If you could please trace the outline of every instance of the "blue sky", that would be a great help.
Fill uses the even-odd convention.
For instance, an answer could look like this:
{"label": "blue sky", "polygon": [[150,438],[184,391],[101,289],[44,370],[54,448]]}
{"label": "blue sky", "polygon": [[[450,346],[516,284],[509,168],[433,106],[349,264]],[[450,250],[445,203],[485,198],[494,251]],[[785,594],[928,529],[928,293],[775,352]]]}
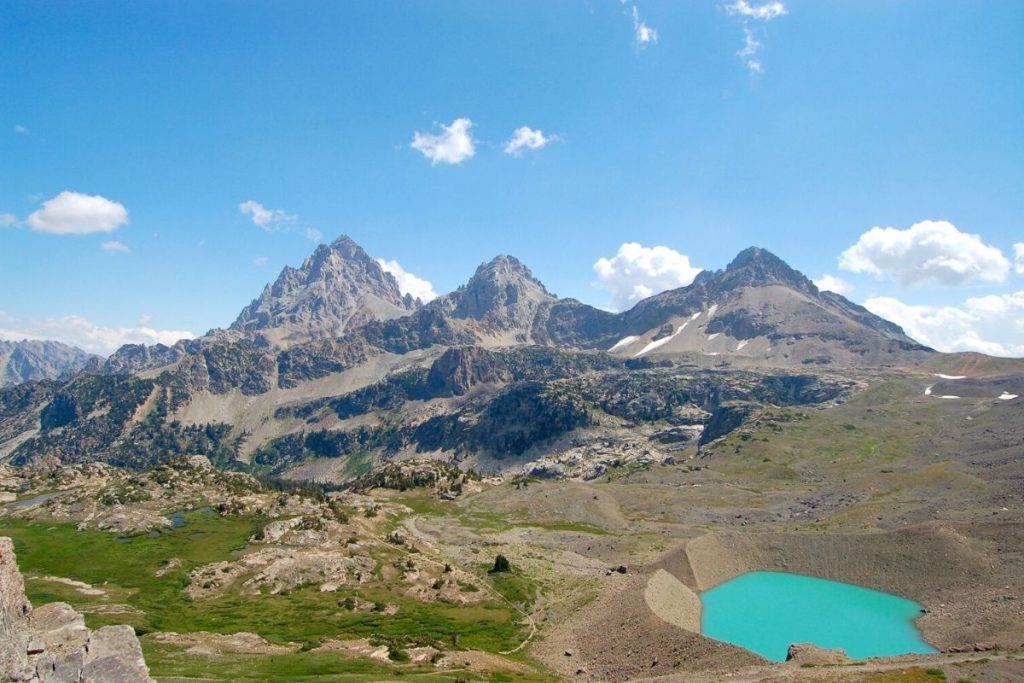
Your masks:
{"label": "blue sky", "polygon": [[[764,245],[813,278],[832,275],[831,284],[935,346],[1024,356],[1024,47],[1019,39],[1024,3],[1013,1],[598,1],[381,3],[189,2],[57,2],[4,0],[0,19],[0,337],[51,336],[107,353],[121,341],[163,339],[225,325],[287,264],[297,265],[320,240],[348,233],[376,257],[393,260],[443,294],[464,282],[478,264],[501,252],[517,255],[556,293],[605,307],[625,307],[642,294],[686,282],[698,268],[720,268],[747,245]],[[244,213],[238,206],[249,200],[277,214]],[[508,144],[523,126],[525,145],[507,154]]]}

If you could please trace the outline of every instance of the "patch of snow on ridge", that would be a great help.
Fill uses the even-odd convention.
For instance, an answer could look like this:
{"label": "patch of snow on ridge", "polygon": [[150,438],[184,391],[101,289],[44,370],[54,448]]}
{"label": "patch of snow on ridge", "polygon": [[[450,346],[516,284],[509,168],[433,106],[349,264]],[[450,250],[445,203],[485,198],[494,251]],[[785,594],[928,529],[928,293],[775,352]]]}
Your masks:
{"label": "patch of snow on ridge", "polygon": [[690,319],[691,321],[695,320],[702,315],[702,311],[698,311],[692,315]]}
{"label": "patch of snow on ridge", "polygon": [[714,304],[709,308],[708,313],[709,320],[715,314],[718,308],[718,304]]}
{"label": "patch of snow on ridge", "polygon": [[672,335],[648,343],[643,349],[634,355],[635,358],[645,354],[666,344],[673,339],[683,331],[687,325],[689,321],[688,321],[681,326]]}
{"label": "patch of snow on ridge", "polygon": [[954,380],[965,379],[967,376],[959,375],[947,375],[938,373],[934,376],[936,376],[942,379],[950,380]]}
{"label": "patch of snow on ridge", "polygon": [[931,385],[925,388],[924,395],[929,397],[932,393],[932,389],[934,385]]}
{"label": "patch of snow on ridge", "polygon": [[749,340],[743,340],[738,343],[738,344],[735,350],[738,351],[742,349],[747,345]]}
{"label": "patch of snow on ridge", "polygon": [[959,396],[951,395],[943,395],[938,397],[941,399],[957,399],[961,398]]}
{"label": "patch of snow on ridge", "polygon": [[722,333],[714,333],[710,335],[709,334],[708,339],[709,341],[714,339]]}
{"label": "patch of snow on ridge", "polygon": [[608,349],[608,352],[612,352],[628,345],[640,338],[636,336],[626,336]]}
{"label": "patch of snow on ridge", "polygon": [[1003,392],[996,400],[1012,400],[1020,397],[1019,395],[1011,394],[1007,392]]}

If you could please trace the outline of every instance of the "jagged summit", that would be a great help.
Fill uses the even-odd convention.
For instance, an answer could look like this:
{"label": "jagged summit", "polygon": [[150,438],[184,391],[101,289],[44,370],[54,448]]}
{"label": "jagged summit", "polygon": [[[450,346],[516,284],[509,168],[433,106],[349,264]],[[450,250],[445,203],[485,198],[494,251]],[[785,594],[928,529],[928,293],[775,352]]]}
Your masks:
{"label": "jagged summit", "polygon": [[817,290],[812,281],[773,253],[761,247],[752,246],[740,252],[723,270],[713,271],[702,271],[694,281],[694,285],[706,285],[721,291],[743,287],[752,287],[781,284],[809,294],[816,294]]}
{"label": "jagged summit", "polygon": [[386,320],[407,315],[418,307],[409,297],[403,297],[395,277],[388,273],[351,238],[343,235],[328,245],[319,245],[299,268],[285,267],[275,282],[266,286],[262,294],[242,311],[229,329],[240,332],[262,332],[276,341],[293,341],[339,336],[352,327],[376,320]]}
{"label": "jagged summit", "polygon": [[467,284],[442,299],[438,304],[453,317],[478,320],[498,330],[510,330],[520,328],[529,328],[537,311],[543,304],[557,300],[521,261],[512,256],[500,255],[490,261],[479,266]]}

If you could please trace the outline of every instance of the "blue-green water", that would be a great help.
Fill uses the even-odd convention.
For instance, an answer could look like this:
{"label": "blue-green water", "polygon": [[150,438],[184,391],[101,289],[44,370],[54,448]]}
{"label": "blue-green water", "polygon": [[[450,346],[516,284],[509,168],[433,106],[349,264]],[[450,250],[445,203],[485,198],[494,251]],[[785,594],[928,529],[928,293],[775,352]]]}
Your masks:
{"label": "blue-green water", "polygon": [[790,643],[811,643],[824,648],[843,648],[852,659],[913,653],[933,653],[937,650],[925,642],[912,620],[920,614],[919,603],[898,596],[835,581],[780,572],[749,572],[702,593],[702,633],[710,638],[735,644],[774,661],[784,661]]}

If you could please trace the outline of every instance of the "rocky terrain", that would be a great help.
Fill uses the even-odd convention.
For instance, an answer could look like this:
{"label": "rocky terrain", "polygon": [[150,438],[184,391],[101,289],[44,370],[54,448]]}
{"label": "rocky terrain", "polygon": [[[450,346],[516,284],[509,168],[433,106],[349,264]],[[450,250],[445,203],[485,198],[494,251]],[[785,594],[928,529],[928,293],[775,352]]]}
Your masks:
{"label": "rocky terrain", "polygon": [[[220,680],[237,680],[238,667],[264,666],[262,679],[284,679],[313,670],[347,671],[357,681],[356,667],[400,667],[427,667],[435,673],[474,678],[518,672],[522,679],[629,680],[657,677],[667,680],[803,680],[816,670],[820,680],[913,680],[932,668],[975,680],[1015,680],[1024,638],[1024,553],[1019,448],[1024,436],[1020,402],[988,396],[1018,386],[1004,377],[971,380],[978,398],[940,399],[924,391],[938,376],[864,377],[861,383],[837,386],[844,400],[801,405],[795,388],[773,384],[773,402],[733,431],[700,447],[665,422],[607,431],[605,442],[571,447],[554,479],[527,470],[510,477],[480,477],[438,460],[394,459],[357,477],[345,491],[290,488],[214,467],[204,458],[177,459],[147,471],[130,471],[103,464],[9,466],[0,473],[6,503],[0,516],[0,531],[20,542],[30,590],[69,601],[96,627],[118,619],[135,627],[155,677],[187,677],[199,671]],[[710,641],[695,631],[694,600],[698,592],[749,569],[778,569],[848,581],[909,596],[929,610],[919,622],[926,638],[944,651],[933,656],[848,664],[805,659],[773,666],[740,649]],[[64,554],[100,549],[110,559],[91,568]],[[472,351],[482,377],[514,371]],[[488,573],[498,552],[511,559],[512,575]],[[422,382],[445,395],[461,391],[462,382]],[[828,391],[829,384],[805,382],[802,391]],[[478,622],[488,614],[508,620]]]}
{"label": "rocky terrain", "polygon": [[0,340],[0,388],[12,386],[29,381],[54,380],[76,374],[91,363],[96,364],[101,359],[80,349],[59,342],[34,340],[10,341]]}

